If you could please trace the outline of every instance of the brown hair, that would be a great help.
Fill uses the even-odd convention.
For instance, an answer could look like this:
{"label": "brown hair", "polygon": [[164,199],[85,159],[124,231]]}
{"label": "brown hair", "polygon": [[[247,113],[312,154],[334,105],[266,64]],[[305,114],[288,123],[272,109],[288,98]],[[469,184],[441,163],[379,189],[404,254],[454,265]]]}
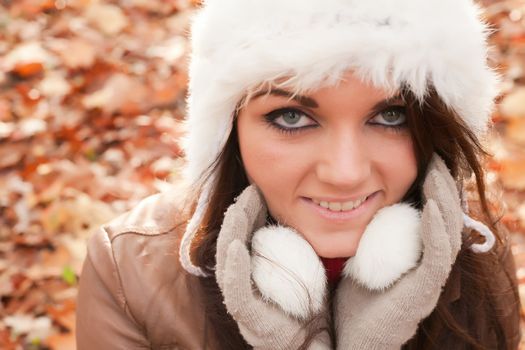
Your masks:
{"label": "brown hair", "polygon": [[[516,330],[507,328],[517,326],[517,322],[507,323],[503,314],[495,305],[495,298],[505,297],[519,309],[519,299],[515,279],[512,273],[506,272],[508,284],[492,286],[490,280],[493,273],[504,264],[503,260],[504,248],[508,248],[505,238],[499,232],[485,196],[484,172],[480,161],[486,154],[477,138],[458,115],[445,106],[435,91],[431,91],[423,103],[418,102],[409,91],[405,91],[404,96],[407,106],[407,115],[418,163],[418,176],[404,198],[421,207],[421,188],[427,168],[433,153],[439,154],[460,184],[474,175],[478,207],[470,213],[485,222],[497,236],[497,247],[487,254],[474,254],[468,248],[476,239],[473,233],[466,239],[451,272],[456,278],[449,278],[435,309],[420,325],[416,334],[403,348],[408,349],[430,349],[446,341],[455,341],[454,345],[463,344],[465,348],[484,349],[483,334],[492,333],[500,349],[510,349],[512,345],[508,343],[506,337]],[[192,255],[195,262],[213,277],[200,279],[206,306],[208,322],[214,329],[214,335],[222,349],[241,349],[250,348],[241,335],[236,323],[227,312],[211,267],[215,266],[216,243],[225,210],[249,183],[241,161],[235,123],[233,129],[222,152],[212,167],[219,174],[205,216],[192,248]],[[454,293],[458,279],[460,284],[460,297],[452,303],[444,297]],[[469,316],[459,315],[459,309]]]}

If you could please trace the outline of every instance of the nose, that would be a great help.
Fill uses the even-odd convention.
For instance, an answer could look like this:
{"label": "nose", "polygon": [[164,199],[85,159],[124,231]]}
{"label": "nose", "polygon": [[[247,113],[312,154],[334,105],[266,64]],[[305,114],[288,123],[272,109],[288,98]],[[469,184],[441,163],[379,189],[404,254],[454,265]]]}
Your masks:
{"label": "nose", "polygon": [[328,136],[325,141],[317,153],[317,162],[316,171],[318,179],[322,182],[342,189],[352,189],[361,185],[372,175],[372,160],[365,140],[361,136],[351,132],[340,131],[335,135]]}

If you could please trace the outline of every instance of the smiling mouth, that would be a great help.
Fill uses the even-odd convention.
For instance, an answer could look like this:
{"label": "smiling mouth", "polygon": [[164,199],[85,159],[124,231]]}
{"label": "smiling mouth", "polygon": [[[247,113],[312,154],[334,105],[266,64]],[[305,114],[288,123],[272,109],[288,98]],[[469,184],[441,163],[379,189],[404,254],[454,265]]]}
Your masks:
{"label": "smiling mouth", "polygon": [[334,202],[322,201],[312,198],[312,202],[325,209],[335,212],[351,211],[361,206],[370,196],[370,195],[358,199],[354,201],[338,202]]}

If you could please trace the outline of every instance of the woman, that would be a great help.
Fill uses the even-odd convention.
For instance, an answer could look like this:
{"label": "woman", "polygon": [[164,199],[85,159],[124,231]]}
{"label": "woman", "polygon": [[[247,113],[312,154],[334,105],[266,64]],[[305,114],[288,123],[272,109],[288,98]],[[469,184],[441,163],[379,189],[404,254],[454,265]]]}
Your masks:
{"label": "woman", "polygon": [[[79,289],[77,328],[78,349],[245,349],[399,349],[515,349],[519,342],[519,306],[513,262],[508,242],[486,200],[481,162],[484,155],[479,139],[485,134],[498,80],[486,62],[486,28],[479,18],[479,8],[469,0],[342,1],[208,0],[193,21],[187,128],[185,141],[187,187],[177,192],[149,197],[136,208],[101,228],[90,240]],[[466,207],[466,182],[473,176],[479,206]]]}

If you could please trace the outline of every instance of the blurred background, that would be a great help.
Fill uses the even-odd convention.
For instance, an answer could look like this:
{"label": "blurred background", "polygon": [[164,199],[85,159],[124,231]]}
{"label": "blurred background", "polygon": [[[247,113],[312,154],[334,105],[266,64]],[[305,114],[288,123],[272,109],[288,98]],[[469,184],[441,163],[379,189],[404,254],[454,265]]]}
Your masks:
{"label": "blurred background", "polygon": [[[142,197],[168,188],[180,176],[181,152],[178,145],[187,79],[188,23],[199,0],[0,0],[0,349],[75,349],[75,301],[79,275],[88,237],[95,228],[136,204]],[[493,115],[494,129],[485,143],[492,156],[487,166],[490,198],[502,198],[503,222],[511,232],[522,301],[525,305],[525,0],[485,0],[486,20],[493,25],[491,62],[504,78],[498,109]]]}

